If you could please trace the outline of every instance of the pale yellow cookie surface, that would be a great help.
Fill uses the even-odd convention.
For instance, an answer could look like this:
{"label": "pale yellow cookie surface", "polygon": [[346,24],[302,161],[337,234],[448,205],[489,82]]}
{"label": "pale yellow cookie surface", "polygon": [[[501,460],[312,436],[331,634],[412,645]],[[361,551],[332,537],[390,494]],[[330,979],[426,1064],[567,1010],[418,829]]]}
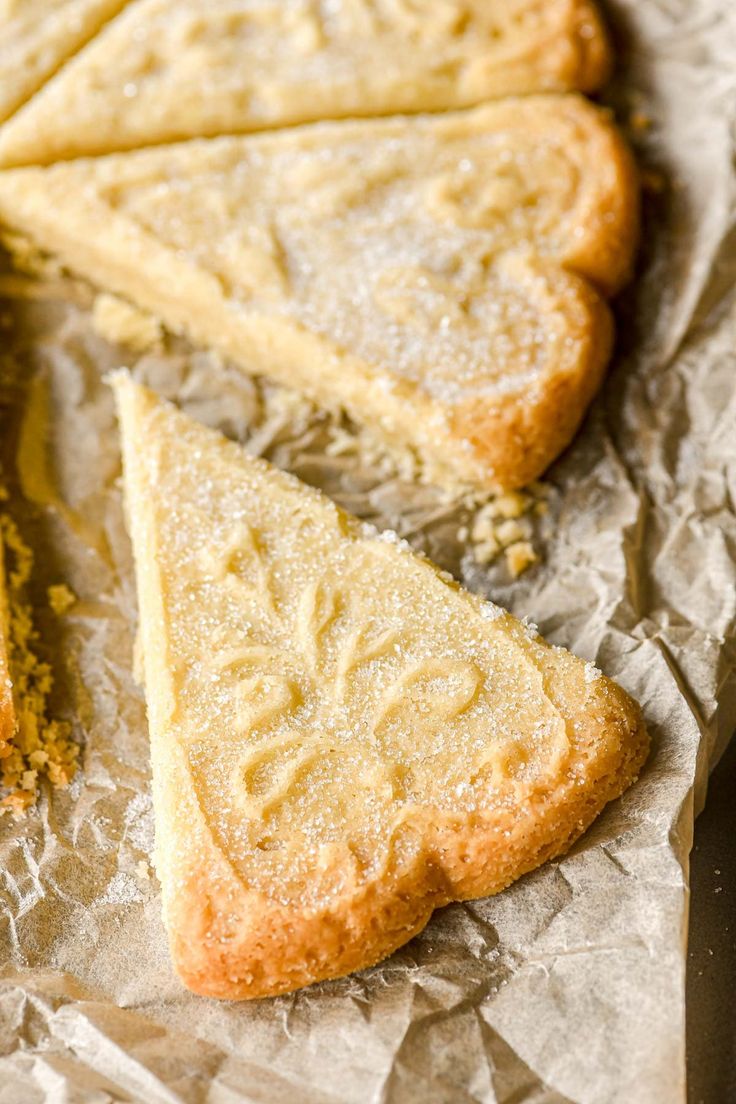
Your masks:
{"label": "pale yellow cookie surface", "polygon": [[607,118],[577,96],[502,101],[459,114],[317,125],[273,134],[207,141],[42,169],[17,170],[0,175],[0,217],[61,257],[73,269],[161,318],[169,327],[224,353],[249,372],[266,374],[321,401],[340,401],[356,420],[370,424],[386,441],[415,449],[433,480],[455,484],[514,487],[537,477],[569,442],[602,377],[610,349],[610,322],[606,306],[588,283],[564,268],[575,269],[606,289],[618,286],[628,270],[636,236],[636,188],[630,155]]}
{"label": "pale yellow cookie surface", "polygon": [[91,39],[104,23],[124,7],[126,0],[0,0],[0,123],[7,119],[23,104],[77,51]]}
{"label": "pale yellow cookie surface", "polygon": [[188,418],[120,374],[114,380],[122,431],[126,503],[135,556],[157,823],[157,865],[174,963],[185,983],[199,993],[235,999],[272,994],[373,963],[410,938],[440,904],[497,891],[551,855],[560,853],[636,775],[648,744],[636,705],[592,667],[543,641],[509,615],[461,590],[389,535],[379,536],[320,495]]}
{"label": "pale yellow cookie surface", "polygon": [[539,91],[592,90],[601,84],[609,68],[609,50],[595,9],[590,0],[433,0],[432,4],[403,0],[346,0],[324,5],[307,0],[136,0],[0,133],[0,162],[7,164],[45,163],[84,154],[98,154],[187,138],[266,129],[320,119],[463,107],[500,95]]}

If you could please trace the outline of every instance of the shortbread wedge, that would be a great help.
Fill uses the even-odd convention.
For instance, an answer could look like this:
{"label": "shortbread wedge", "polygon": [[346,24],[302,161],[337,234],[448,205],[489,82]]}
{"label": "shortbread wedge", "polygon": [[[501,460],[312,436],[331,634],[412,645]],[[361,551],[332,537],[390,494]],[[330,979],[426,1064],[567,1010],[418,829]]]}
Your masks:
{"label": "shortbread wedge", "polygon": [[6,120],[26,102],[65,62],[91,39],[103,25],[124,7],[126,0],[0,0],[0,123]]}
{"label": "shortbread wedge", "polygon": [[368,424],[388,444],[416,450],[429,477],[441,483],[510,488],[537,477],[569,442],[602,378],[612,341],[609,313],[600,296],[567,265],[609,290],[619,285],[629,268],[636,235],[637,191],[629,152],[608,119],[578,96],[510,100],[452,115],[324,124],[266,135],[194,142],[164,149],[0,174],[0,220],[24,232],[79,273],[162,319],[170,328],[219,351],[245,369],[301,390],[319,402],[341,402],[356,421]]}
{"label": "shortbread wedge", "polygon": [[95,155],[189,138],[268,129],[323,119],[459,108],[501,95],[541,91],[594,90],[606,79],[610,60],[608,45],[592,0],[434,0],[426,5],[409,0],[358,0],[328,5],[299,0],[136,0],[0,133],[0,164],[43,164],[82,155]]}
{"label": "shortbread wedge", "polygon": [[603,808],[633,781],[646,756],[648,741],[638,708],[617,685],[561,648],[553,648],[503,610],[464,591],[402,543],[349,517],[328,499],[183,415],[121,373],[114,381],[122,434],[126,507],[136,563],[141,638],[152,753],[157,865],[173,962],[184,983],[196,992],[224,999],[273,995],[373,964],[410,939],[442,904],[497,892],[550,857],[564,852]]}
{"label": "shortbread wedge", "polygon": [[7,758],[12,752],[13,741],[17,726],[9,664],[9,610],[4,561],[4,552],[2,535],[0,532],[0,760]]}

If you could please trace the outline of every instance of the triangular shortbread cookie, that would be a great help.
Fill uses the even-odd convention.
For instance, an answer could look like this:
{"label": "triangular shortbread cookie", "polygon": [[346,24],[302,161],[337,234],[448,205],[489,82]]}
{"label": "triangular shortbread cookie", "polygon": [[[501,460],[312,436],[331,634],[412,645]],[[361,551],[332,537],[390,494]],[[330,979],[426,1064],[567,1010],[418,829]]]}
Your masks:
{"label": "triangular shortbread cookie", "polygon": [[508,614],[462,590],[398,541],[351,518],[319,494],[181,414],[122,374],[114,379],[122,430],[127,510],[135,555],[157,822],[156,860],[173,958],[182,980],[196,992],[231,999],[279,993],[374,963],[411,938],[442,903],[494,893],[549,857],[561,853],[634,778],[646,754],[647,736],[634,702],[590,665],[547,643]]}
{"label": "triangular shortbread cookie", "polygon": [[308,0],[136,0],[13,120],[0,137],[0,161],[5,164],[47,163],[80,155],[105,153],[188,138],[266,129],[320,119],[458,108],[501,95],[539,91],[594,90],[606,79],[610,53],[592,0],[343,0],[338,4],[321,4]]}
{"label": "triangular shortbread cookie", "polygon": [[565,264],[609,289],[619,284],[629,267],[636,234],[637,193],[630,155],[615,129],[601,113],[576,96],[505,101],[454,115],[324,124],[266,135],[195,142],[160,150],[0,174],[0,218],[55,252],[72,268],[161,318],[168,326],[222,352],[248,371],[268,375],[323,402],[339,402],[387,442],[416,450],[431,477],[440,482],[513,487],[537,477],[569,442],[602,378],[611,345],[607,306],[586,282],[562,270]]}
{"label": "triangular shortbread cookie", "polygon": [[0,0],[0,122],[6,120],[52,76],[66,60],[88,42],[105,22],[116,14],[127,0]]}

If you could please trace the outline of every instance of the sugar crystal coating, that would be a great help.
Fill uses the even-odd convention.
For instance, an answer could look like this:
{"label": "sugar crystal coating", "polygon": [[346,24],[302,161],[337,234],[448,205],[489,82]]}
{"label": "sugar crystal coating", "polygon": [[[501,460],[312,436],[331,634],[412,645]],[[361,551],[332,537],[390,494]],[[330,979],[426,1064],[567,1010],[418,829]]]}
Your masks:
{"label": "sugar crystal coating", "polygon": [[1,174],[0,217],[59,254],[66,264],[251,372],[297,388],[320,404],[340,403],[355,421],[370,426],[388,448],[416,453],[433,482],[508,490],[537,476],[569,440],[602,378],[610,346],[611,322],[605,304],[584,276],[608,289],[619,283],[630,259],[635,235],[635,190],[630,160],[616,132],[600,112],[576,97],[527,97],[451,115],[328,123],[265,135],[225,138]]}
{"label": "sugar crystal coating", "polygon": [[[537,634],[492,604],[470,599],[390,533],[380,534],[343,514],[331,502],[188,419],[123,378],[116,379],[126,438],[126,480],[138,566],[148,690],[154,741],[173,741],[184,753],[189,774],[215,841],[243,882],[283,902],[316,903],[339,891],[348,875],[355,885],[411,862],[419,842],[413,827],[419,814],[466,817],[523,801],[525,794],[566,774],[571,748],[568,724],[547,685]],[[585,665],[567,655],[566,662],[586,695]],[[154,757],[156,784],[166,787],[166,756]],[[164,730],[157,731],[158,699],[168,701]],[[156,558],[142,559],[142,546],[154,542]],[[153,670],[159,670],[166,691],[154,687]]]}

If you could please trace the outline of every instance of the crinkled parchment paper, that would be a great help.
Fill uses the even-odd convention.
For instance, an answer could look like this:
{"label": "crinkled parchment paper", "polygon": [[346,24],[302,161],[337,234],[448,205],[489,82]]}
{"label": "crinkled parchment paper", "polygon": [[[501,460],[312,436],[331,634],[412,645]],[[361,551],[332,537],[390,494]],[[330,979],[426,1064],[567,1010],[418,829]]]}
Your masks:
{"label": "crinkled parchment paper", "polygon": [[[0,405],[3,455],[16,521],[36,553],[34,592],[37,617],[57,679],[53,707],[83,741],[83,769],[69,790],[47,794],[25,822],[0,821],[0,1101],[5,1104],[48,1102],[244,1102],[489,1102],[675,1104],[684,1097],[684,990],[688,849],[708,775],[736,721],[733,632],[736,571],[736,261],[734,252],[736,80],[736,15],[730,0],[621,0],[608,9],[623,59],[611,101],[632,127],[648,183],[645,242],[638,281],[619,304],[619,349],[615,369],[582,434],[554,470],[550,514],[536,539],[545,560],[517,580],[479,568],[457,539],[464,507],[398,476],[349,447],[324,449],[340,437],[335,422],[170,339],[141,355],[107,343],[90,327],[91,292],[68,278],[3,275]],[[446,908],[407,947],[373,970],[277,999],[231,1006],[183,992],[168,963],[155,877],[149,866],[152,826],[144,704],[132,674],[135,597],[120,503],[118,446],[110,396],[100,377],[121,362],[202,419],[331,491],[353,510],[406,533],[472,586],[533,619],[550,638],[593,660],[640,700],[655,739],[652,757],[639,783],[603,816],[569,856],[527,877],[497,898]],[[63,582],[78,598],[65,614],[48,608],[45,588]]]}

